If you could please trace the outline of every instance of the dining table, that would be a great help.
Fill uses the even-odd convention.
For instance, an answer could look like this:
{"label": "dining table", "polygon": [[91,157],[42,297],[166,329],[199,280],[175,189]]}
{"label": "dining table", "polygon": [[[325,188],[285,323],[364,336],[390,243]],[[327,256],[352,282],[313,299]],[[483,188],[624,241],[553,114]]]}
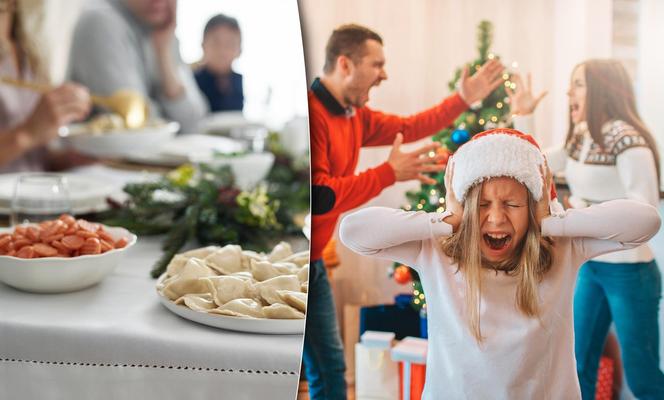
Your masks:
{"label": "dining table", "polygon": [[[160,255],[164,236],[141,236],[134,247],[127,250],[120,265],[99,284],[76,292],[53,294],[28,293],[0,283],[0,399],[7,399],[219,399],[295,399],[300,375],[303,334],[261,334],[226,330],[203,325],[182,318],[161,306],[150,270]],[[146,177],[144,172],[133,173],[110,166],[96,166],[76,172],[102,176],[118,185],[139,176]],[[294,244],[295,251],[309,245],[305,239]]]}

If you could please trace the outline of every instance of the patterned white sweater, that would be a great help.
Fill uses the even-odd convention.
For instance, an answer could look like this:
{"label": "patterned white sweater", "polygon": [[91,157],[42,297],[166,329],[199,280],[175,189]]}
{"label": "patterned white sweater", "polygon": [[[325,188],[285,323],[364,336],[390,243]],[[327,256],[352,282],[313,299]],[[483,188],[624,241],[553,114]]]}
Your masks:
{"label": "patterned white sweater", "polygon": [[[544,150],[553,173],[564,172],[571,193],[570,204],[575,208],[582,208],[594,203],[617,199],[631,199],[644,202],[659,207],[659,192],[654,155],[646,145],[644,139],[628,124],[618,119],[606,123],[602,128],[605,140],[604,152],[594,142],[584,122],[575,127],[573,139],[567,148],[561,147]],[[650,262],[655,256],[647,243],[636,248],[621,252],[608,254],[593,260],[613,263],[627,263]],[[538,139],[534,129],[532,116],[516,116],[513,121],[516,129],[531,134]]]}

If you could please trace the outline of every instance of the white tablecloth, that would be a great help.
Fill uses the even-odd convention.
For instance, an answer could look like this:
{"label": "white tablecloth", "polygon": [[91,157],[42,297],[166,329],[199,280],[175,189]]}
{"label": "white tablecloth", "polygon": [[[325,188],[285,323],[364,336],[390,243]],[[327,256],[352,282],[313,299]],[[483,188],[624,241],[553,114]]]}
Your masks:
{"label": "white tablecloth", "polygon": [[25,293],[0,284],[0,399],[176,399],[295,399],[297,390],[303,335],[263,335],[228,331],[200,325],[181,318],[160,305],[155,290],[155,281],[149,277],[149,270],[160,253],[161,238],[142,238],[126,254],[122,265],[97,286],[70,294],[42,295]]}

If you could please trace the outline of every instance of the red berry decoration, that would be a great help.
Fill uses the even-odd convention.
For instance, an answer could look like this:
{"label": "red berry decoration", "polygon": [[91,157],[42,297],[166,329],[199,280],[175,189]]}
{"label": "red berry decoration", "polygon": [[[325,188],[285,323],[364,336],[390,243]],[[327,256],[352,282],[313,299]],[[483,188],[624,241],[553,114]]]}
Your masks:
{"label": "red berry decoration", "polygon": [[401,265],[395,268],[393,276],[396,282],[400,284],[406,284],[412,281],[412,276],[409,267],[402,265]]}
{"label": "red berry decoration", "polygon": [[440,147],[436,150],[437,156],[441,157],[441,158],[438,162],[439,165],[446,165],[452,153],[451,154],[450,150],[445,147]]}

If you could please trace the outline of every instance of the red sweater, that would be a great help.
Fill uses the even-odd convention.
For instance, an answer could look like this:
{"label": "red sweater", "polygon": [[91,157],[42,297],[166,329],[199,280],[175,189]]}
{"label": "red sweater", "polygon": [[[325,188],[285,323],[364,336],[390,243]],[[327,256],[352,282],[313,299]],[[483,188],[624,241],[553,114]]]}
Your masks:
{"label": "red sweater", "polygon": [[308,94],[311,146],[312,200],[311,261],[321,259],[323,249],[333,234],[335,226],[340,214],[359,206],[376,196],[385,188],[395,183],[394,171],[387,161],[374,168],[355,174],[359,153],[361,147],[391,145],[399,132],[403,133],[405,143],[415,141],[432,135],[452,123],[468,106],[457,93],[450,96],[434,107],[409,117],[403,117],[385,114],[365,107],[353,109],[351,113],[344,109],[331,95],[317,78]]}

